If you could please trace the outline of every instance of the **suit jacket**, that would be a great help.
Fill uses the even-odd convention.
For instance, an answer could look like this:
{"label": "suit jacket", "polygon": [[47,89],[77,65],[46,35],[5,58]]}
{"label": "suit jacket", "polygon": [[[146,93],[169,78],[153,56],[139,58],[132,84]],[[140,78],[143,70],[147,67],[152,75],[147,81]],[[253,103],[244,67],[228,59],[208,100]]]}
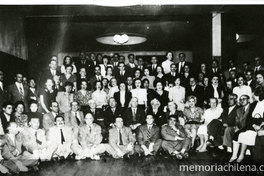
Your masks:
{"label": "suit jacket", "polygon": [[22,142],[21,137],[18,133],[15,137],[15,142],[13,142],[7,134],[6,134],[4,138],[5,142],[6,142],[3,147],[2,150],[2,156],[3,158],[8,160],[9,159],[13,159],[20,155],[22,152]]}
{"label": "suit jacket", "polygon": [[156,64],[156,66],[154,70],[153,68],[153,64],[151,64],[149,68],[150,71],[150,75],[156,76],[157,75],[157,71],[156,70],[157,66],[159,66],[159,64]]}
{"label": "suit jacket", "polygon": [[246,109],[244,113],[243,112],[243,107],[241,107],[236,110],[235,125],[237,127],[240,129],[244,128],[246,126],[246,122],[247,118],[250,108],[251,105],[249,104],[248,108]]}
{"label": "suit jacket", "polygon": [[55,125],[54,122],[55,124],[54,120],[55,118],[51,112],[44,114],[43,117],[43,128],[46,130],[48,130]]}
{"label": "suit jacket", "polygon": [[[250,86],[252,91],[253,93],[256,87],[256,83],[255,80],[252,80],[250,84],[247,86]],[[246,85],[247,85],[247,84],[246,83]]]}
{"label": "suit jacket", "polygon": [[[38,84],[38,88],[41,88],[45,87],[45,83],[47,80],[48,79],[52,79],[53,81],[53,74],[52,76],[51,72],[49,68],[43,71],[42,72],[40,76],[39,82]],[[56,75],[59,75],[57,76],[61,75],[60,69],[57,69],[56,71]]]}
{"label": "suit jacket", "polygon": [[133,76],[137,68],[137,66],[138,65],[134,64],[135,66],[136,67],[132,68],[129,63],[126,65],[126,69],[131,77],[132,76]]}
{"label": "suit jacket", "polygon": [[222,72],[223,71],[219,68],[218,67],[215,73],[211,67],[208,72],[208,76],[218,75],[219,76]]}
{"label": "suit jacket", "polygon": [[137,135],[137,141],[139,145],[144,145],[144,144],[149,142],[150,143],[155,143],[159,138],[160,140],[160,134],[159,127],[154,124],[153,125],[150,131],[150,137],[148,140],[148,134],[147,136],[148,131],[148,127],[146,123],[145,125],[141,125],[139,128]]}
{"label": "suit jacket", "polygon": [[24,105],[27,106],[28,88],[28,87],[24,85],[23,84],[24,94],[23,99],[20,95],[19,90],[15,83],[13,84],[8,87],[8,91],[9,99],[12,103],[16,103],[18,101],[22,101],[26,104]]}
{"label": "suit jacket", "polygon": [[7,91],[4,85],[4,82],[3,84],[3,89],[0,88],[0,108],[2,111],[2,105],[6,100],[7,102],[8,96]]}
{"label": "suit jacket", "polygon": [[120,107],[116,107],[114,114],[110,107],[108,107],[104,112],[104,123],[108,128],[111,123],[115,123],[115,119],[116,117],[121,115],[122,116],[123,114],[122,109]]}
{"label": "suit jacket", "polygon": [[102,130],[100,126],[94,123],[91,126],[91,131],[90,133],[90,128],[85,124],[80,127],[79,129],[78,136],[78,140],[83,149],[85,149],[89,147],[89,145],[97,145],[101,143],[103,138],[102,135]]}
{"label": "suit jacket", "polygon": [[[33,151],[38,150],[43,146],[47,146],[46,135],[45,136],[45,131],[41,129],[36,130],[37,134],[37,136],[36,138],[35,132],[32,128],[28,127],[27,127],[18,135],[21,135],[22,145],[25,150],[31,153],[33,153]],[[42,143],[37,143],[37,139],[40,142]]]}
{"label": "suit jacket", "polygon": [[120,71],[118,70],[115,76],[116,80],[117,78],[118,83],[125,82],[127,81],[127,77],[131,75],[130,74],[129,71],[125,70],[125,72],[123,76],[120,75]]}
{"label": "suit jacket", "polygon": [[164,113],[162,108],[159,108],[156,114],[155,115],[152,109],[153,108],[150,108],[147,113],[148,114],[153,115],[154,121],[157,126],[160,127],[165,124],[167,123],[167,119],[165,113]]}
{"label": "suit jacket", "polygon": [[[177,63],[176,65],[177,71],[177,73],[182,75],[184,73],[184,67],[185,65],[188,65],[190,69],[190,71],[192,70],[192,63],[185,61],[184,65],[181,65],[181,69],[179,70],[179,64],[180,62]],[[180,72],[179,72],[180,71]]]}
{"label": "suit jacket", "polygon": [[[62,140],[61,136],[61,132],[59,127],[55,126],[54,126],[50,128],[47,133],[47,141],[51,143],[51,144],[60,145]],[[70,145],[72,144],[74,140],[74,136],[75,136],[73,131],[72,128],[65,125],[60,129],[62,129],[63,135],[65,142],[63,142]]]}
{"label": "suit jacket", "polygon": [[28,99],[27,97],[28,100],[27,101],[29,102],[33,100],[34,101],[38,101],[38,92],[36,88],[34,93],[28,86]]}
{"label": "suit jacket", "polygon": [[80,125],[78,126],[76,117],[74,116],[76,115],[71,112],[73,111],[69,111],[65,113],[64,116],[65,121],[65,125],[75,128],[77,128],[82,125],[84,124],[84,116],[82,111],[78,111],[79,118],[80,122]]}
{"label": "suit jacket", "polygon": [[175,141],[175,137],[177,137],[175,136],[183,138],[187,137],[186,133],[184,129],[181,125],[176,124],[176,129],[180,130],[179,131],[179,133],[178,133],[171,128],[168,124],[166,124],[162,126],[161,131],[161,135],[164,140],[171,141]]}
{"label": "suit jacket", "polygon": [[[206,100],[209,100],[209,98],[213,98],[214,96],[214,89],[212,85],[210,85],[206,88],[205,92]],[[223,88],[219,85],[218,84],[217,91],[219,95],[219,98],[223,98]]]}
{"label": "suit jacket", "polygon": [[10,119],[8,122],[5,115],[4,116],[4,112],[0,112],[0,118],[2,125],[2,126],[4,133],[7,133],[7,128],[10,122],[15,122],[15,120],[14,116],[10,115]]}
{"label": "suit jacket", "polygon": [[186,89],[186,93],[185,96],[187,100],[187,97],[192,95],[196,97],[197,99],[197,106],[202,108],[203,107],[204,97],[204,90],[202,86],[198,85],[197,84],[195,88],[193,92],[192,89],[189,85]]}
{"label": "suit jacket", "polygon": [[133,117],[132,108],[128,108],[125,113],[125,126],[130,126],[130,125],[138,123],[143,124],[145,123],[145,111],[143,109],[137,108],[136,113],[136,121],[133,121]]}
{"label": "suit jacket", "polygon": [[229,109],[228,107],[224,108],[222,113],[220,117],[219,118],[219,119],[223,119],[222,120],[223,125],[225,123],[229,125],[227,126],[235,126],[236,121],[236,117],[237,113],[236,112],[238,108],[239,107],[235,105],[235,106],[232,111],[228,114],[228,109]]}
{"label": "suit jacket", "polygon": [[87,113],[91,113],[93,115],[94,119],[94,122],[98,124],[98,123],[103,122],[104,122],[104,115],[102,109],[98,108],[96,108],[95,111],[95,113],[92,113],[93,112],[89,109]]}
{"label": "suit jacket", "polygon": [[[127,108],[132,97],[132,96],[131,92],[127,91],[125,91],[125,100],[124,107]],[[114,92],[114,97],[117,103],[117,106],[121,107],[120,96],[120,91],[115,93]]]}
{"label": "suit jacket", "polygon": [[174,77],[171,73],[167,73],[169,74],[165,74],[163,77],[164,80],[168,83],[174,83],[177,76],[177,74],[176,72]]}
{"label": "suit jacket", "polygon": [[88,72],[87,68],[89,67],[89,62],[85,59],[86,60],[77,59],[75,63],[77,70],[77,72],[79,72],[81,68],[85,68],[86,70],[86,72]]}
{"label": "suit jacket", "polygon": [[[133,134],[132,133],[131,129],[128,127],[123,126],[122,131],[122,139],[123,145],[128,145],[130,143],[135,143],[136,141],[136,140]],[[117,128],[116,127],[109,129],[109,143],[114,149],[118,149],[119,141],[119,132]]]}
{"label": "suit jacket", "polygon": [[[91,90],[94,90],[95,82],[100,80],[98,79],[97,78],[94,74],[94,76],[90,77],[89,82],[90,82],[90,86]],[[100,81],[104,80],[103,79],[103,78],[100,74],[101,80]]]}

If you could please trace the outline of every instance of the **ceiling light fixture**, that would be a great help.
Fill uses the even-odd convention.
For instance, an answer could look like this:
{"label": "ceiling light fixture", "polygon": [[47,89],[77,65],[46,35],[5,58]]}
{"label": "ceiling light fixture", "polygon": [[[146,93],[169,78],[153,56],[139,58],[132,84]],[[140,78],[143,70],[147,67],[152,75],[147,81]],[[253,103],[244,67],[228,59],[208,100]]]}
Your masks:
{"label": "ceiling light fixture", "polygon": [[147,40],[146,36],[140,34],[132,33],[126,33],[120,32],[122,33],[110,33],[106,34],[96,37],[96,41],[103,44],[112,45],[131,45],[140,44],[146,41],[148,41]]}
{"label": "ceiling light fixture", "polygon": [[113,38],[114,42],[115,42],[122,45],[123,44],[129,41],[129,38],[127,34],[120,34],[122,35],[117,34],[116,35],[115,34]]}

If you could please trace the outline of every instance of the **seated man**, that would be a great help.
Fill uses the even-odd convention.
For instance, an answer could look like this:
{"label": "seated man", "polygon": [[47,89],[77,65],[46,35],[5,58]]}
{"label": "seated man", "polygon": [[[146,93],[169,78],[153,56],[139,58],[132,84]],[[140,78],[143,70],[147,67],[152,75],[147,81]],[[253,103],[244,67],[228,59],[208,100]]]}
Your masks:
{"label": "seated man", "polygon": [[13,160],[21,172],[26,172],[28,171],[28,167],[32,167],[35,170],[39,169],[37,167],[38,162],[37,160],[33,160],[29,158],[26,156],[22,155],[22,149],[21,151],[22,145],[21,137],[22,136],[18,135],[19,131],[19,128],[17,124],[13,122],[10,122],[7,128],[7,132],[5,135],[5,143],[2,150],[2,157],[6,160]]}
{"label": "seated man", "polygon": [[140,153],[144,153],[146,155],[144,156],[151,155],[156,155],[156,154],[158,151],[160,149],[162,140],[160,138],[160,131],[158,126],[154,124],[154,120],[153,115],[147,115],[146,120],[147,124],[140,126],[138,131],[137,138],[138,145],[135,146],[135,151],[140,154]]}
{"label": "seated man", "polygon": [[55,123],[54,120],[56,116],[57,116],[59,111],[59,107],[58,103],[54,101],[54,102],[51,103],[51,108],[50,106],[51,111],[48,113],[43,115],[43,121],[42,123],[44,128],[46,132],[52,127],[56,124]]}
{"label": "seated man", "polygon": [[164,140],[162,142],[162,148],[166,151],[168,151],[170,155],[175,156],[176,156],[177,159],[187,158],[189,156],[188,153],[189,148],[190,150],[191,142],[191,138],[187,137],[187,135],[183,127],[183,126],[180,125],[178,120],[176,116],[172,115],[170,115],[168,120],[168,124],[163,125],[161,131],[161,136],[162,136]]}
{"label": "seated man", "polygon": [[115,122],[115,126],[109,130],[109,143],[112,148],[112,151],[109,153],[115,158],[121,158],[125,155],[128,157],[134,153],[134,144],[136,140],[130,128],[125,126],[124,126],[122,117],[116,117]]}
{"label": "seated man", "polygon": [[98,124],[94,123],[94,118],[92,114],[91,113],[87,113],[84,119],[86,123],[79,128],[78,136],[78,140],[84,152],[84,156],[92,159],[99,160],[100,158],[98,154],[104,153],[106,151],[106,147],[110,148],[109,147],[109,144],[103,144],[101,143],[103,139],[102,133],[102,129],[101,128]]}
{"label": "seated man", "polygon": [[129,126],[132,130],[134,133],[137,128],[138,127],[144,123],[145,119],[145,111],[142,109],[138,107],[138,99],[135,97],[133,97],[130,102],[131,106],[131,107],[127,109],[125,115],[125,126]]}
{"label": "seated man", "polygon": [[110,98],[108,102],[109,106],[104,112],[104,122],[106,126],[108,129],[114,126],[115,121],[115,117],[123,115],[122,114],[122,110],[121,108],[117,106],[117,104],[116,100],[112,97],[113,98]]}
{"label": "seated man", "polygon": [[72,128],[65,125],[64,118],[63,116],[59,115],[55,117],[55,126],[51,127],[48,131],[47,136],[47,140],[53,152],[53,158],[64,159],[69,158],[72,154],[76,154],[75,158],[76,160],[83,159],[84,157],[82,151],[81,146],[78,145],[78,142],[76,137],[73,132]]}
{"label": "seated man", "polygon": [[22,144],[24,151],[22,151],[24,156],[27,158],[35,160],[41,159],[42,161],[49,160],[51,159],[52,151],[49,150],[48,145],[46,139],[45,131],[44,130],[39,128],[40,124],[40,119],[36,117],[31,117],[33,118],[29,119],[29,127],[25,127],[25,129],[19,134],[21,138]]}
{"label": "seated man", "polygon": [[79,111],[79,103],[77,101],[73,101],[71,104],[71,110],[65,113],[64,115],[65,121],[65,125],[69,126],[73,128],[78,128],[78,127],[83,125],[84,123],[84,116],[82,111]]}

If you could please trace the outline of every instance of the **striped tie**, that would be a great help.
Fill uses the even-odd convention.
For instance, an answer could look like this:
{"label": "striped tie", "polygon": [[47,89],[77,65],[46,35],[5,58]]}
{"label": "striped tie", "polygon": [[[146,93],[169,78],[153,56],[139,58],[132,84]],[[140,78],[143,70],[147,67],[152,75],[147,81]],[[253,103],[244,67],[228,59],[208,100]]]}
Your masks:
{"label": "striped tie", "polygon": [[22,100],[24,99],[24,94],[23,90],[21,86],[19,86],[19,93]]}
{"label": "striped tie", "polygon": [[148,141],[150,139],[151,127],[148,127],[147,136]]}

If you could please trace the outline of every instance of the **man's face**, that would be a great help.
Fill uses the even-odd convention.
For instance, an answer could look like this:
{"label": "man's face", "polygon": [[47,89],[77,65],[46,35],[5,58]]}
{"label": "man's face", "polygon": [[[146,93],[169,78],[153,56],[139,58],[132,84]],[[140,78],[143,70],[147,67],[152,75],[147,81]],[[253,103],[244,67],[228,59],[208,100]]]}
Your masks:
{"label": "man's face", "polygon": [[176,107],[174,103],[173,102],[169,102],[168,104],[168,108],[170,112],[173,111],[177,110],[176,109]]}
{"label": "man's face", "polygon": [[86,75],[86,69],[85,68],[81,68],[79,73],[80,73],[81,76],[85,77]]}
{"label": "man's face", "polygon": [[185,65],[184,67],[184,71],[185,73],[189,73],[190,69],[188,65]]}
{"label": "man's face", "polygon": [[218,66],[217,62],[215,61],[213,61],[212,64],[212,68],[217,68]]}
{"label": "man's face", "polygon": [[148,115],[146,118],[146,121],[148,125],[152,125],[154,121],[154,120],[152,115]]}
{"label": "man's face", "polygon": [[[54,84],[55,83],[57,85],[61,84],[60,83],[60,76],[56,75],[53,77]],[[52,82],[52,84],[53,84],[53,83]]]}
{"label": "man's face", "polygon": [[234,66],[233,60],[229,60],[229,63],[228,61],[229,68],[233,68]]}
{"label": "man's face", "polygon": [[245,71],[246,70],[248,69],[248,64],[247,63],[243,63],[243,67]]}
{"label": "man's face", "polygon": [[36,84],[34,80],[32,78],[29,82],[29,87],[34,88],[35,88]]}
{"label": "man's face", "polygon": [[123,83],[121,83],[119,87],[120,87],[120,90],[124,90],[122,91],[126,90],[126,85]]}
{"label": "man's face", "polygon": [[142,73],[138,70],[136,70],[135,73],[135,78],[139,78],[141,74]]}
{"label": "man's face", "polygon": [[30,106],[31,113],[32,112],[37,112],[38,108],[38,105],[36,103],[32,103]]}
{"label": "man's face", "polygon": [[85,60],[85,53],[83,52],[80,53],[80,58],[81,60]]}
{"label": "man's face", "polygon": [[119,56],[116,54],[114,54],[113,59],[114,62],[118,62],[119,60]]}
{"label": "man's face", "polygon": [[262,85],[264,83],[264,79],[262,75],[261,74],[257,74],[256,77],[256,82],[260,85]]}
{"label": "man's face", "polygon": [[130,63],[134,63],[134,56],[132,55],[130,55],[129,58],[128,58]]}
{"label": "man's face", "polygon": [[88,113],[85,117],[85,121],[88,126],[92,125],[92,124],[94,120],[93,116],[91,115],[93,114]]}
{"label": "man's face", "polygon": [[157,58],[156,57],[152,57],[151,60],[152,65],[153,64],[157,64]]}
{"label": "man's face", "polygon": [[101,90],[102,86],[100,82],[97,82],[96,84],[96,88],[97,90]]}
{"label": "man's face", "polygon": [[158,109],[160,106],[161,105],[157,102],[154,102],[152,105],[152,109]]}
{"label": "man's face", "polygon": [[71,107],[73,112],[77,112],[79,107],[77,102],[72,102],[72,106]]}
{"label": "man's face", "polygon": [[179,57],[180,62],[184,62],[185,61],[185,57],[184,54],[180,54]]}
{"label": "man's face", "polygon": [[93,61],[95,61],[96,57],[94,53],[91,53],[90,59]]}
{"label": "man's face", "polygon": [[23,79],[23,78],[22,74],[17,74],[16,76],[16,80],[18,83],[22,83]]}
{"label": "man's face", "polygon": [[66,67],[66,72],[67,74],[71,74],[72,72],[72,67]]}
{"label": "man's face", "polygon": [[89,102],[89,106],[91,109],[95,109],[96,108],[96,104],[95,101],[91,101]]}
{"label": "man's face", "polygon": [[124,71],[125,70],[125,66],[124,63],[120,63],[118,68],[119,68],[120,71]]}
{"label": "man's face", "polygon": [[236,97],[231,95],[229,96],[228,97],[228,105],[231,106],[235,105],[236,103]]}
{"label": "man's face", "polygon": [[115,123],[116,127],[120,129],[123,127],[123,119],[121,118],[116,118]]}
{"label": "man's face", "polygon": [[194,78],[190,78],[189,82],[190,84],[190,86],[195,86],[196,84],[196,82]]}
{"label": "man's face", "polygon": [[132,77],[128,77],[127,79],[127,83],[128,85],[132,85],[133,83],[133,78]]}
{"label": "man's face", "polygon": [[171,72],[176,72],[176,65],[174,64],[173,63],[170,67]]}
{"label": "man's face", "polygon": [[136,98],[132,98],[131,103],[131,107],[133,108],[137,108],[138,104],[138,100]]}
{"label": "man's face", "polygon": [[111,79],[111,82],[112,86],[116,86],[117,84],[117,80],[115,79]]}
{"label": "man's face", "polygon": [[235,79],[236,77],[236,73],[233,69],[231,72],[230,70],[230,77],[231,79]]}
{"label": "man's face", "polygon": [[95,74],[97,75],[101,75],[101,71],[99,67],[95,67]]}
{"label": "man's face", "polygon": [[147,89],[149,88],[149,82],[148,81],[144,81],[143,86],[146,90]]}
{"label": "man's face", "polygon": [[124,56],[120,56],[119,58],[119,62],[125,62],[125,57]]}
{"label": "man's face", "polygon": [[232,90],[232,83],[233,82],[229,81],[225,83],[227,84],[226,85],[229,90]]}
{"label": "man's face", "polygon": [[218,84],[218,77],[213,77],[212,80],[212,84]]}
{"label": "man's face", "polygon": [[49,65],[50,69],[55,70],[57,69],[57,62],[53,60],[54,61],[51,61]]}
{"label": "man's face", "polygon": [[247,81],[253,80],[252,79],[252,72],[248,71],[248,73],[247,71],[245,76]]}
{"label": "man's face", "polygon": [[18,134],[19,130],[19,128],[17,124],[13,122],[12,122],[9,127],[9,129],[8,127],[9,133],[14,134]]}
{"label": "man's face", "polygon": [[59,111],[59,108],[58,103],[54,102],[53,102],[51,106],[51,110],[56,113],[60,112]]}
{"label": "man's face", "polygon": [[136,80],[135,82],[135,86],[136,88],[140,88],[141,86],[141,81],[140,80]]}
{"label": "man's face", "polygon": [[40,122],[38,118],[32,118],[30,121],[30,125],[34,130],[38,130],[40,125]]}
{"label": "man's face", "polygon": [[59,127],[63,127],[64,125],[64,119],[62,117],[58,117],[57,119],[56,117],[56,126]]}
{"label": "man's face", "polygon": [[2,71],[0,71],[0,81],[3,81],[4,75]]}
{"label": "man's face", "polygon": [[13,111],[13,109],[12,105],[7,105],[7,107],[5,108],[3,108],[3,110],[6,114],[11,115]]}
{"label": "man's face", "polygon": [[115,99],[111,98],[109,101],[109,105],[111,108],[115,108],[117,103],[116,103]]}
{"label": "man's face", "polygon": [[240,103],[241,106],[245,106],[249,103],[249,99],[245,96],[242,95],[239,99]]}
{"label": "man's face", "polygon": [[144,63],[143,59],[142,58],[138,58],[138,65],[143,65]]}
{"label": "man's face", "polygon": [[21,104],[19,104],[16,109],[16,112],[20,114],[22,114],[24,110],[24,106]]}
{"label": "man's face", "polygon": [[82,90],[86,90],[87,88],[87,83],[84,81],[82,81],[81,84],[81,88]]}
{"label": "man's face", "polygon": [[260,64],[260,59],[261,58],[257,57],[255,59],[255,66],[259,66]]}

